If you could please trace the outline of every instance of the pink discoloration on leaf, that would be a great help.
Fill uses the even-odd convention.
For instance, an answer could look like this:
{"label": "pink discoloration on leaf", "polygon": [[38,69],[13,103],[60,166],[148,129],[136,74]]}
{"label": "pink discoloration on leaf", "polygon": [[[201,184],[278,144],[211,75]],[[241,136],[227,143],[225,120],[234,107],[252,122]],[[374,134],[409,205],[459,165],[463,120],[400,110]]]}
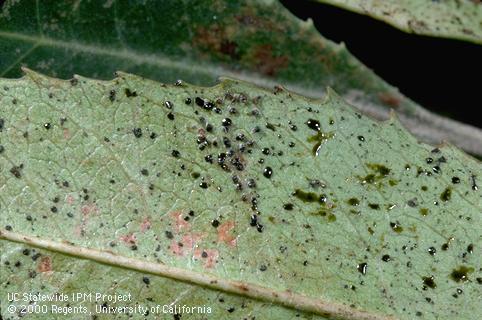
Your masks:
{"label": "pink discoloration on leaf", "polygon": [[189,234],[184,235],[181,240],[181,241],[172,240],[170,247],[171,252],[175,255],[179,256],[183,256],[187,254],[192,252],[198,245],[199,241],[200,242],[204,236],[200,234],[193,233],[189,233]]}
{"label": "pink discoloration on leaf", "polygon": [[236,246],[236,240],[237,242],[236,236],[233,235],[229,232],[234,229],[235,225],[234,221],[227,221],[218,227],[218,242],[223,242],[229,245],[230,246]]}
{"label": "pink discoloration on leaf", "polygon": [[140,228],[141,232],[145,232],[145,231],[150,229],[151,227],[151,222],[149,218],[150,217],[145,217],[143,221],[140,226]]}
{"label": "pink discoloration on leaf", "polygon": [[64,128],[63,131],[63,135],[64,139],[68,140],[71,137],[70,132],[68,128]]}
{"label": "pink discoloration on leaf", "polygon": [[218,260],[219,255],[219,251],[216,249],[203,249],[205,250],[200,249],[196,249],[193,256],[195,259],[199,259],[203,260],[205,269],[206,268],[212,268],[214,267]]}
{"label": "pink discoloration on leaf", "polygon": [[50,257],[48,256],[42,256],[37,266],[37,270],[40,272],[45,273],[43,272],[48,272],[52,271],[52,261]]}
{"label": "pink discoloration on leaf", "polygon": [[175,211],[170,214],[173,219],[173,223],[174,223],[173,227],[173,231],[176,233],[178,233],[182,231],[186,231],[190,230],[191,224],[186,221],[183,219],[181,211]]}
{"label": "pink discoloration on leaf", "polygon": [[81,211],[84,217],[88,217],[91,213],[98,213],[99,211],[98,207],[93,203],[89,203],[91,204],[84,205],[81,207]]}
{"label": "pink discoloration on leaf", "polygon": [[71,195],[67,195],[66,199],[66,203],[70,205],[71,205],[75,202],[75,198]]}
{"label": "pink discoloration on leaf", "polygon": [[183,245],[172,239],[170,247],[171,253],[172,253],[177,256],[184,256]]}
{"label": "pink discoloration on leaf", "polygon": [[132,233],[125,235],[120,237],[120,241],[121,240],[127,244],[135,244],[137,240],[135,235]]}

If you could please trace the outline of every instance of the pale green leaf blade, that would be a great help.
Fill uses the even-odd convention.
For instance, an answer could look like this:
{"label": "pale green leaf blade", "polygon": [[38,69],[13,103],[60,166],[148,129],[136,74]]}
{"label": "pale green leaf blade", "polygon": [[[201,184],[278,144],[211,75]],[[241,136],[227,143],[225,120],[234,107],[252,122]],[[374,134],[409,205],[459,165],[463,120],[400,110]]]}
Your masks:
{"label": "pale green leaf blade", "polygon": [[385,0],[381,1],[377,0],[317,0],[320,2],[326,3],[375,18],[385,22],[405,32],[438,37],[451,38],[482,44],[482,3],[478,0],[447,0],[435,1],[413,0]]}
{"label": "pale green leaf blade", "polygon": [[242,1],[224,0],[208,1],[180,0],[126,3],[118,1],[54,1],[5,1],[0,20],[0,75],[4,77],[20,77],[20,66],[25,66],[54,77],[69,78],[74,74],[110,80],[114,71],[122,70],[167,83],[172,83],[179,79],[198,85],[214,84],[218,76],[230,76],[271,88],[279,84],[306,96],[321,97],[326,86],[330,86],[365,113],[380,119],[388,119],[390,109],[396,109],[402,121],[420,140],[434,144],[449,141],[474,154],[482,154],[482,130],[429,113],[402,95],[394,88],[382,80],[350,54],[343,44],[338,45],[322,37],[310,21],[304,22],[295,17],[277,1]]}
{"label": "pale green leaf blade", "polygon": [[[161,276],[235,293],[322,315],[326,313],[346,319],[359,319],[377,316],[411,319],[421,314],[424,319],[472,319],[480,313],[481,257],[481,196],[477,184],[482,173],[480,163],[450,146],[437,149],[419,143],[394,120],[380,124],[360,115],[331,91],[325,101],[311,100],[279,89],[269,92],[239,81],[225,80],[213,88],[165,85],[123,73],[113,81],[100,81],[77,77],[69,82],[51,79],[28,71],[28,77],[18,80],[1,80],[1,193],[0,197],[2,237],[7,248],[17,247],[11,241],[24,242],[79,257],[88,258],[124,267],[140,264],[143,272],[153,263],[156,267],[150,271]],[[2,283],[2,294],[8,288]]]}
{"label": "pale green leaf blade", "polygon": [[[7,303],[3,289],[1,306],[3,319],[92,319],[95,315],[97,319],[125,319],[131,314],[133,318],[180,319],[239,319],[255,317],[257,319],[325,319],[318,316],[283,307],[278,305],[231,294],[148,274],[80,259],[50,251],[24,245],[13,245],[0,240],[0,261],[2,265],[0,276],[0,283],[5,286],[6,291],[12,293],[20,293],[18,302]],[[20,316],[20,308],[36,298],[36,293],[40,293],[41,297],[58,295],[58,300],[51,301],[37,301],[31,304],[33,308],[27,316]],[[9,313],[7,308],[12,305],[17,309]]]}

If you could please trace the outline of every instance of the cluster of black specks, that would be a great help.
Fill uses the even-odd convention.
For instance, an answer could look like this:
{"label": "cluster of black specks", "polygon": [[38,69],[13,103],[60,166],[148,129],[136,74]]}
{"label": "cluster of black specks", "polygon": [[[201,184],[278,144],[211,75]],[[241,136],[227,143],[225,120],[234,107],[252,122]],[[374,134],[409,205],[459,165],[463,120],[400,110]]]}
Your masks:
{"label": "cluster of black specks", "polygon": [[109,91],[109,100],[112,102],[114,102],[116,98],[116,90],[113,89]]}
{"label": "cluster of black specks", "polygon": [[264,227],[263,225],[259,223],[258,215],[254,214],[250,216],[250,226],[255,227],[256,227],[258,232],[263,232]]}
{"label": "cluster of black specks", "polygon": [[197,105],[202,108],[206,110],[213,110],[214,106],[215,107],[213,103],[207,100],[205,100],[199,97],[196,97],[195,100],[196,105]]}

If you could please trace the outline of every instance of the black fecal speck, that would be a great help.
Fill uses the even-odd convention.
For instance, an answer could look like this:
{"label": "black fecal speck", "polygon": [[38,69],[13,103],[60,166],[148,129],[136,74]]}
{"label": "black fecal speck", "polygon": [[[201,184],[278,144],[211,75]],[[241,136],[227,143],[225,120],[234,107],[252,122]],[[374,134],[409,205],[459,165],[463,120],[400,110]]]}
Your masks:
{"label": "black fecal speck", "polygon": [[477,191],[478,189],[478,187],[476,183],[476,176],[474,175],[471,176],[472,184],[472,190]]}
{"label": "black fecal speck", "polygon": [[412,198],[414,199],[411,199],[407,201],[407,205],[411,207],[417,207],[418,203],[417,205],[417,198]]}
{"label": "black fecal speck", "polygon": [[174,121],[175,117],[173,113],[169,112],[167,116],[168,119],[172,121],[173,119]]}
{"label": "black fecal speck", "polygon": [[227,127],[231,126],[232,124],[232,120],[229,118],[226,118],[222,119],[222,126]]}
{"label": "black fecal speck", "polygon": [[433,276],[428,276],[430,277],[422,277],[423,281],[424,289],[426,290],[427,287],[433,289],[435,289],[437,285],[436,284]]}
{"label": "black fecal speck", "polygon": [[206,125],[206,131],[208,132],[212,132],[213,130],[213,125],[209,123],[207,124]]}
{"label": "black fecal speck", "polygon": [[428,250],[428,253],[433,256],[436,254],[436,248],[432,246],[432,248],[431,246]]}
{"label": "black fecal speck", "polygon": [[132,131],[135,137],[138,138],[142,137],[142,129],[140,128],[134,128]]}
{"label": "black fecal speck", "polygon": [[403,230],[403,226],[402,228],[398,222],[390,222],[390,226],[394,232],[395,231],[397,233],[401,233]]}
{"label": "black fecal speck", "polygon": [[268,155],[270,154],[270,149],[268,148],[263,148],[262,151],[263,154]]}
{"label": "black fecal speck", "polygon": [[77,78],[74,78],[70,79],[70,83],[73,87],[74,86],[78,84],[78,79]]}
{"label": "black fecal speck", "polygon": [[150,283],[150,279],[147,277],[143,277],[142,279],[143,283],[145,283],[147,285],[151,284]]}
{"label": "black fecal speck", "polygon": [[371,203],[368,205],[371,209],[378,210],[380,209],[380,205],[378,204]]}
{"label": "black fecal speck", "polygon": [[262,233],[264,229],[264,226],[258,223],[256,227],[256,228],[258,232]]}
{"label": "black fecal speck", "polygon": [[114,102],[116,97],[116,91],[112,89],[112,90],[109,91],[109,100],[112,102]]}
{"label": "black fecal speck", "polygon": [[359,135],[357,138],[359,139],[357,140],[363,141],[361,142],[365,141],[365,138],[363,136]]}
{"label": "black fecal speck", "polygon": [[467,252],[471,254],[473,253],[474,246],[473,244],[469,244],[467,247]]}
{"label": "black fecal speck", "polygon": [[180,152],[177,150],[172,150],[171,155],[176,158],[180,157]]}
{"label": "black fecal speck", "polygon": [[199,185],[201,188],[206,189],[208,188],[208,184],[205,182],[201,182]]}
{"label": "black fecal speck", "polygon": [[460,178],[455,176],[451,178],[451,180],[453,184],[459,184],[460,182]]}
{"label": "black fecal speck", "polygon": [[6,225],[5,228],[7,231],[12,231],[13,228],[9,225]]}
{"label": "black fecal speck", "polygon": [[237,109],[233,107],[232,107],[230,108],[229,108],[228,112],[231,114],[237,114]]}
{"label": "black fecal speck", "polygon": [[2,132],[4,128],[5,122],[6,121],[2,118],[0,118],[0,132]]}
{"label": "black fecal speck", "polygon": [[297,131],[297,126],[293,124],[289,124],[289,128],[293,131]]}
{"label": "black fecal speck", "polygon": [[357,270],[363,275],[365,275],[367,272],[367,268],[368,266],[366,262],[362,263],[357,265]]}
{"label": "black fecal speck", "polygon": [[436,173],[440,173],[441,169],[440,166],[434,166],[432,169],[433,172]]}
{"label": "black fecal speck", "polygon": [[233,313],[235,310],[235,308],[233,307],[231,307],[228,309],[226,310],[230,313]]}
{"label": "black fecal speck", "polygon": [[10,169],[10,173],[15,177],[19,179],[21,178],[22,174],[21,175],[21,171],[23,168],[23,164],[18,165],[20,166],[14,166]]}
{"label": "black fecal speck", "polygon": [[445,202],[449,201],[451,198],[451,189],[452,188],[448,187],[441,193],[440,198],[441,200]]}
{"label": "black fecal speck", "polygon": [[220,223],[217,219],[213,219],[211,222],[211,225],[215,228],[217,228],[218,227]]}
{"label": "black fecal speck", "polygon": [[188,97],[188,98],[185,99],[185,103],[186,105],[190,105],[192,101],[192,99]]}
{"label": "black fecal speck", "polygon": [[427,164],[431,164],[433,162],[433,158],[429,157],[430,158],[426,158],[426,162]]}
{"label": "black fecal speck", "polygon": [[284,209],[289,211],[293,210],[294,206],[294,205],[290,203],[287,203],[283,205],[283,207]]}
{"label": "black fecal speck", "polygon": [[58,212],[58,210],[56,206],[52,206],[50,209],[50,211],[54,213]]}
{"label": "black fecal speck", "polygon": [[173,239],[174,237],[172,232],[170,231],[165,231],[165,236],[169,239]]}
{"label": "black fecal speck", "polygon": [[0,154],[2,154],[4,152],[5,148],[4,149],[3,145],[0,145]]}
{"label": "black fecal speck", "polygon": [[320,122],[316,120],[310,119],[305,124],[311,129],[315,131],[320,131],[321,129]]}
{"label": "black fecal speck", "polygon": [[210,153],[209,155],[207,155],[204,157],[205,161],[209,163],[213,163],[213,157]]}
{"label": "black fecal speck", "polygon": [[172,109],[173,107],[173,103],[170,101],[166,101],[165,100],[164,105],[167,109]]}
{"label": "black fecal speck", "polygon": [[360,202],[357,198],[351,198],[347,200],[347,203],[352,206],[357,206],[361,203]]}
{"label": "black fecal speck", "polygon": [[51,124],[49,123],[44,123],[44,125],[43,125],[46,130],[49,130],[51,128]]}
{"label": "black fecal speck", "polygon": [[137,92],[135,91],[131,91],[128,87],[127,89],[126,87],[125,92],[126,97],[135,97],[137,96]]}
{"label": "black fecal speck", "polygon": [[267,266],[263,264],[263,265],[260,266],[259,270],[263,272],[267,270]]}
{"label": "black fecal speck", "polygon": [[382,261],[387,262],[391,260],[391,257],[387,254],[386,254],[382,256]]}
{"label": "black fecal speck", "polygon": [[157,136],[157,134],[153,132],[150,134],[150,138],[153,139],[155,139]]}
{"label": "black fecal speck", "polygon": [[230,148],[231,146],[231,142],[229,138],[227,137],[223,137],[223,143],[226,148]]}
{"label": "black fecal speck", "polygon": [[248,179],[247,184],[248,187],[251,188],[255,188],[256,186],[256,181],[253,179]]}
{"label": "black fecal speck", "polygon": [[473,272],[473,268],[471,268],[464,266],[460,266],[459,268],[455,269],[451,272],[450,277],[453,281],[458,282],[465,282],[469,280],[468,275],[469,273]]}
{"label": "black fecal speck", "polygon": [[144,168],[145,169],[143,169],[140,171],[142,175],[147,176],[149,175],[148,170]]}
{"label": "black fecal speck", "polygon": [[258,223],[258,219],[257,215],[253,214],[252,216],[251,214],[250,221],[250,226],[254,226],[253,227],[257,225]]}
{"label": "black fecal speck", "polygon": [[271,177],[273,173],[273,171],[271,167],[266,167],[263,171],[263,175],[267,178],[271,178]]}
{"label": "black fecal speck", "polygon": [[271,130],[272,131],[276,131],[275,125],[274,125],[270,123],[266,123],[265,125],[267,129]]}

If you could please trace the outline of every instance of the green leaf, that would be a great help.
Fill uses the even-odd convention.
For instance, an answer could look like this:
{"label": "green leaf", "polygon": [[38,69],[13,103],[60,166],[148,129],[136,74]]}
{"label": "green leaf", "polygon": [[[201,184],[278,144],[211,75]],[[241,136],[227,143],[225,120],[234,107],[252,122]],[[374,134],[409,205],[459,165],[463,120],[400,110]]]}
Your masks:
{"label": "green leaf", "polygon": [[386,0],[382,1],[374,0],[317,0],[320,2],[326,3],[359,13],[364,14],[385,22],[405,32],[438,37],[451,38],[482,44],[482,3],[478,0],[447,0],[435,1],[413,0]]}
{"label": "green leaf", "polygon": [[380,119],[388,119],[390,110],[396,109],[402,123],[423,141],[434,144],[449,141],[471,153],[482,155],[482,130],[429,113],[387,84],[350,54],[343,44],[339,45],[323,38],[314,27],[311,20],[304,22],[294,16],[276,1],[235,1],[231,0],[199,1],[154,1],[127,3],[116,1],[77,1],[73,2],[57,1],[6,1],[0,20],[0,77],[20,77],[20,66],[27,66],[51,76],[69,79],[73,73],[95,78],[110,79],[115,71],[122,70],[167,83],[174,83],[178,78],[197,85],[213,85],[219,76],[230,76],[271,88],[278,83],[306,96],[321,97],[326,86],[330,86],[365,113]]}
{"label": "green leaf", "polygon": [[[281,89],[268,91],[244,82],[226,79],[214,87],[206,88],[185,84],[165,85],[125,73],[108,82],[79,77],[66,81],[49,78],[27,70],[26,78],[1,81],[0,228],[1,247],[0,282],[3,318],[8,318],[6,292],[31,290],[43,293],[93,291],[136,295],[133,302],[145,306],[190,300],[213,307],[213,319],[325,317],[348,319],[440,319],[472,319],[482,311],[478,302],[482,278],[480,249],[481,195],[477,185],[482,173],[480,162],[447,145],[438,149],[419,143],[393,119],[381,124],[361,115],[329,89],[324,101],[309,99]],[[41,257],[32,263],[32,247],[40,247]],[[149,287],[142,279],[149,276]]]}

